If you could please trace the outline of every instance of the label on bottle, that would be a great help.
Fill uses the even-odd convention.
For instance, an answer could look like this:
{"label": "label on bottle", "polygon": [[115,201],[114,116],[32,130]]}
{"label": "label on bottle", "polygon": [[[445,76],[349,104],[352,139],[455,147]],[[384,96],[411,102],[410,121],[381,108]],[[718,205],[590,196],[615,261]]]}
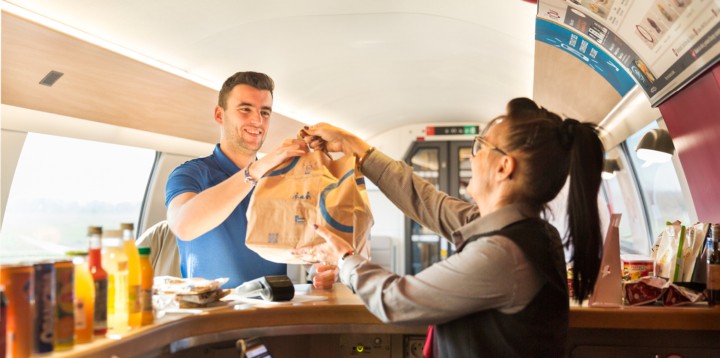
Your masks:
{"label": "label on bottle", "polygon": [[94,320],[94,329],[95,331],[107,329],[108,287],[108,283],[106,279],[103,279],[94,281],[95,291]]}
{"label": "label on bottle", "polygon": [[87,328],[86,313],[86,303],[81,299],[76,299],[75,308],[75,330],[83,330]]}
{"label": "label on bottle", "polygon": [[128,310],[130,314],[136,313],[140,313],[142,309],[141,296],[140,298],[141,293],[141,289],[140,285],[129,285],[129,293]]}
{"label": "label on bottle", "polygon": [[145,312],[153,312],[152,297],[152,288],[146,288],[142,290],[142,311]]}

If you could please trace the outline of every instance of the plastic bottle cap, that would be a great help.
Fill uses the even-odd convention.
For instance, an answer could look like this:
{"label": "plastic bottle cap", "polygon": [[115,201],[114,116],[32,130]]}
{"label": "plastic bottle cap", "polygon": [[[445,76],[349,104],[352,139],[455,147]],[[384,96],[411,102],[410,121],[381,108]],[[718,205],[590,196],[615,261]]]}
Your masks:
{"label": "plastic bottle cap", "polygon": [[85,251],[69,251],[65,253],[65,256],[73,257],[80,256],[87,256],[89,252]]}
{"label": "plastic bottle cap", "polygon": [[149,247],[139,247],[138,250],[139,254],[142,255],[149,255],[151,251],[151,248]]}

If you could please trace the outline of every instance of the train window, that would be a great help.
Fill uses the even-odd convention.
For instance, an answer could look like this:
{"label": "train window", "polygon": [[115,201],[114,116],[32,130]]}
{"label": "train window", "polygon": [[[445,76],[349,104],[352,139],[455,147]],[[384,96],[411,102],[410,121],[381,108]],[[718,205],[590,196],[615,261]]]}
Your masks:
{"label": "train window", "polygon": [[29,133],[22,148],[9,194],[0,235],[0,258],[58,257],[69,250],[87,249],[86,232],[88,225],[97,225],[107,229],[119,229],[121,222],[133,222],[137,225],[150,175],[154,164],[156,154],[154,150],[41,134]]}
{"label": "train window", "polygon": [[656,121],[629,137],[626,141],[625,147],[636,176],[646,215],[652,243],[664,228],[667,221],[679,220],[686,225],[690,225],[689,213],[685,205],[678,177],[672,161],[658,163],[645,162],[638,157],[635,151],[638,142],[647,131],[659,127]]}
{"label": "train window", "polygon": [[609,212],[622,214],[619,229],[620,248],[622,253],[648,255],[650,247],[649,235],[638,192],[636,183],[628,164],[629,160],[620,146],[607,151],[605,160],[614,161],[616,165],[614,172],[603,172],[602,191],[608,206]]}

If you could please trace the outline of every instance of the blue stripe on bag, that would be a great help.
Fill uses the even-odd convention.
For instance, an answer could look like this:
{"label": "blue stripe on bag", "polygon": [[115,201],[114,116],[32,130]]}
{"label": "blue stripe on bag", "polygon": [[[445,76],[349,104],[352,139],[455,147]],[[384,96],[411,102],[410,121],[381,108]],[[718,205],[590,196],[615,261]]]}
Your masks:
{"label": "blue stripe on bag", "polygon": [[347,178],[354,174],[354,170],[351,170],[343,176],[337,183],[330,184],[324,189],[322,191],[320,195],[320,208],[321,214],[327,223],[332,227],[339,231],[347,233],[353,233],[353,226],[345,225],[341,224],[331,217],[326,207],[325,201],[326,197],[329,192],[337,187]]}
{"label": "blue stripe on bag", "polygon": [[270,177],[279,175],[284,174],[291,170],[296,165],[300,158],[299,156],[295,157],[289,165],[283,168],[278,169],[267,174],[263,177]]}

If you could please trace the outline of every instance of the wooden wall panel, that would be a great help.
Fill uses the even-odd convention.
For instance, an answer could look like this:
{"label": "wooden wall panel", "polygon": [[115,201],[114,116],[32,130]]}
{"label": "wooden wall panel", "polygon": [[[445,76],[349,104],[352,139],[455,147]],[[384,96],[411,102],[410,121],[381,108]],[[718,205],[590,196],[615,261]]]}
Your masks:
{"label": "wooden wall panel", "polygon": [[[213,121],[213,110],[216,103],[218,91],[76,38],[7,13],[2,13],[2,103],[14,106],[73,117],[210,143],[219,142],[219,125]],[[269,134],[263,150],[271,150],[285,138],[295,136],[302,123],[276,113],[272,117]],[[53,87],[41,86],[38,82],[51,70],[65,73]]]}

